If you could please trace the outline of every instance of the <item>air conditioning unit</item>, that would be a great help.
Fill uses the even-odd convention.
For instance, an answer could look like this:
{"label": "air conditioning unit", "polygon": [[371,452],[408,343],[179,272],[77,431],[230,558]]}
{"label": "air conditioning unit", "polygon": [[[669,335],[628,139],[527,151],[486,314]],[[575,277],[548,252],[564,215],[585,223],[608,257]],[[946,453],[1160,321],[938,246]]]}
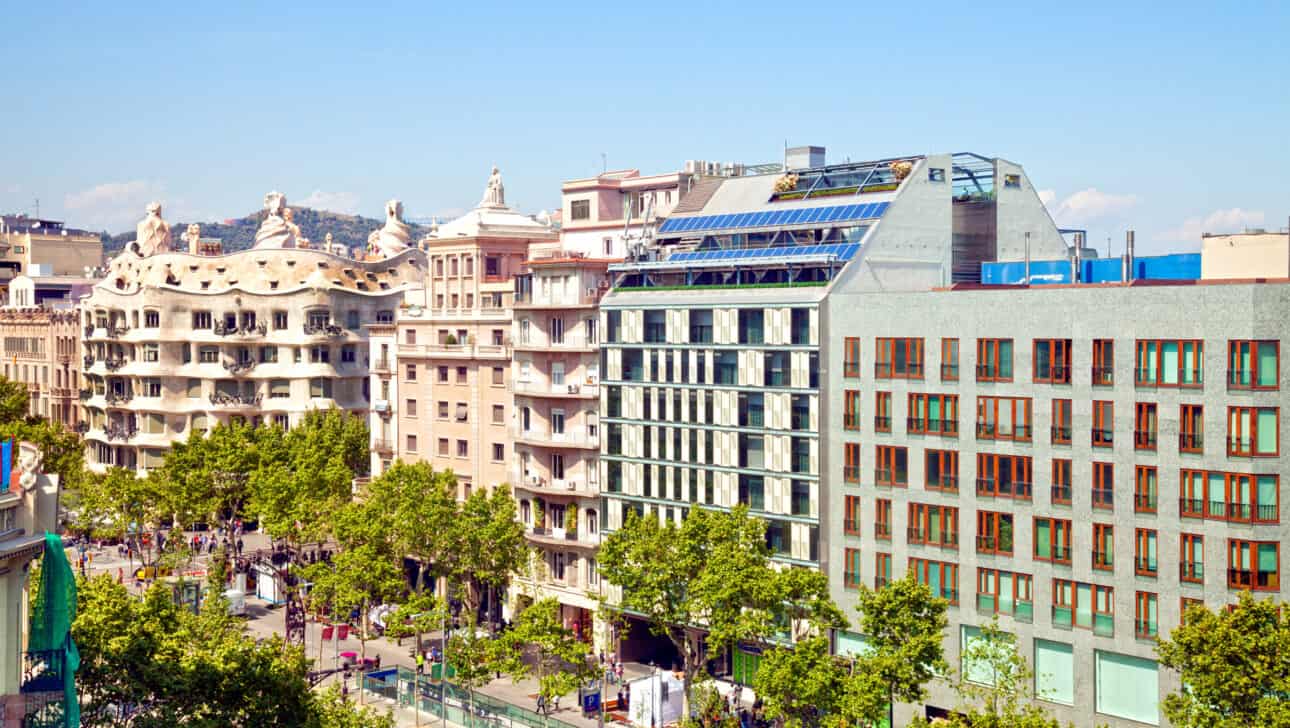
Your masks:
{"label": "air conditioning unit", "polygon": [[388,413],[390,410],[390,404],[388,400],[379,399],[374,401],[373,408],[377,413]]}
{"label": "air conditioning unit", "polygon": [[579,393],[580,389],[579,385],[575,384],[568,384],[568,394],[575,394]]}

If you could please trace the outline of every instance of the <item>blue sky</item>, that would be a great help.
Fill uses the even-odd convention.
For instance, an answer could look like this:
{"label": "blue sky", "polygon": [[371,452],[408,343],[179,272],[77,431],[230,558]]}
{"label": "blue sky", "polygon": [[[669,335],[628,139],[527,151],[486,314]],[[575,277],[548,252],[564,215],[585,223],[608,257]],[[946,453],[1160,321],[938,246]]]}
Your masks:
{"label": "blue sky", "polygon": [[1065,4],[960,2],[655,2],[647,3],[251,4],[10,3],[0,58],[8,92],[1,127],[0,211],[29,211],[38,196],[42,214],[93,229],[127,230],[152,197],[164,201],[169,220],[220,219],[253,212],[269,189],[283,190],[291,202],[380,217],[384,200],[398,196],[412,217],[453,214],[478,202],[490,164],[502,167],[509,203],[531,212],[558,205],[560,181],[600,172],[604,153],[611,168],[636,167],[648,173],[676,169],[686,160],[777,161],[784,143],[825,145],[831,161],[969,149],[1022,163],[1062,225],[1087,228],[1099,248],[1134,226],[1142,250],[1196,248],[1200,232],[1283,225],[1290,210],[1285,170],[1290,169],[1290,55],[1286,48],[1290,3]]}

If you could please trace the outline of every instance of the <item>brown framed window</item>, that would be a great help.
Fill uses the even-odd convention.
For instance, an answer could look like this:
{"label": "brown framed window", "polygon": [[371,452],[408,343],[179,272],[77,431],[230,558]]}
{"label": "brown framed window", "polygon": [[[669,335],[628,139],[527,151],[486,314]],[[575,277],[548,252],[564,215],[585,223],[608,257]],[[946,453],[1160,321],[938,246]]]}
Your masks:
{"label": "brown framed window", "polygon": [[959,377],[959,338],[941,338],[941,381],[957,381]]}
{"label": "brown framed window", "polygon": [[892,410],[891,403],[892,400],[890,392],[881,392],[876,392],[875,405],[874,428],[876,432],[891,432],[891,414]]}
{"label": "brown framed window", "polygon": [[891,520],[892,504],[890,499],[877,499],[875,502],[875,538],[881,540],[891,540]]}
{"label": "brown framed window", "polygon": [[1031,575],[993,569],[979,568],[977,583],[977,610],[987,613],[1013,614],[1018,620],[1029,622],[1033,620],[1033,580]]}
{"label": "brown framed window", "polygon": [[880,445],[875,447],[875,463],[874,480],[876,485],[885,486],[897,486],[904,487],[908,485],[908,449],[905,447]]}
{"label": "brown framed window", "polygon": [[1180,516],[1187,517],[1258,523],[1279,523],[1279,477],[1274,474],[1254,474],[1184,469],[1180,473]]}
{"label": "brown framed window", "polygon": [[854,378],[859,377],[860,373],[860,341],[859,337],[844,337],[843,377]]}
{"label": "brown framed window", "polygon": [[851,589],[855,589],[859,587],[861,583],[861,568],[860,563],[861,557],[861,553],[859,549],[851,548],[844,548],[844,587]]}
{"label": "brown framed window", "polygon": [[1156,466],[1136,465],[1135,470],[1134,501],[1134,513],[1156,513],[1158,506],[1158,472]]}
{"label": "brown framed window", "polygon": [[1051,443],[1055,445],[1059,444],[1070,445],[1072,441],[1072,401],[1068,399],[1053,399],[1052,407]]}
{"label": "brown framed window", "polygon": [[1276,591],[1280,590],[1279,577],[1279,542],[1269,541],[1253,541],[1238,539],[1228,539],[1228,574],[1227,583],[1229,588],[1246,589],[1253,591]]}
{"label": "brown framed window", "polygon": [[1204,555],[1203,536],[1199,534],[1182,533],[1180,543],[1180,580],[1184,582],[1197,583],[1202,583],[1204,578]]}
{"label": "brown framed window", "polygon": [[1180,421],[1179,448],[1180,452],[1193,453],[1203,453],[1203,406],[1198,404],[1181,404],[1180,409]]}
{"label": "brown framed window", "polygon": [[1005,455],[994,453],[977,453],[977,476],[976,491],[978,496],[984,496],[1030,500],[1032,496],[1033,481],[1032,476],[1032,458],[1028,456]]}
{"label": "brown framed window", "polygon": [[909,558],[909,570],[915,577],[916,581],[929,587],[933,595],[947,600],[951,604],[958,604],[958,564],[918,558]]}
{"label": "brown framed window", "polygon": [[1092,487],[1092,508],[1110,510],[1114,508],[1114,463],[1094,461],[1092,465],[1093,480]]}
{"label": "brown framed window", "polygon": [[875,378],[884,379],[896,378],[923,379],[923,338],[878,338],[876,341]]}
{"label": "brown framed window", "polygon": [[1203,342],[1198,340],[1137,340],[1135,351],[1135,385],[1153,387],[1198,387],[1203,385]]}
{"label": "brown framed window", "polygon": [[1158,421],[1157,414],[1157,404],[1149,402],[1137,402],[1135,408],[1134,447],[1138,450],[1155,450],[1157,446]]}
{"label": "brown framed window", "polygon": [[959,459],[957,451],[949,450],[927,449],[925,453],[925,489],[946,492],[958,492],[958,465]]}
{"label": "brown framed window", "polygon": [[1112,570],[1114,563],[1114,543],[1113,526],[1109,524],[1094,523],[1092,526],[1093,534],[1092,567],[1098,570]]}
{"label": "brown framed window", "polygon": [[1071,357],[1072,341],[1068,339],[1036,339],[1033,343],[1033,373],[1032,378],[1035,383],[1069,384],[1071,380]]}
{"label": "brown framed window", "polygon": [[844,467],[843,469],[844,481],[848,483],[860,483],[860,445],[857,443],[844,443]]}
{"label": "brown framed window", "polygon": [[1109,587],[1061,579],[1053,579],[1053,626],[1061,628],[1075,627],[1089,629],[1102,636],[1112,636],[1114,631],[1114,606],[1113,589]]}
{"label": "brown framed window", "polygon": [[844,390],[844,420],[843,425],[846,430],[858,431],[860,427],[859,415],[860,409],[860,394],[858,390]]}
{"label": "brown framed window", "polygon": [[1229,456],[1260,457],[1279,457],[1279,407],[1228,407],[1228,425],[1227,452]]}
{"label": "brown framed window", "polygon": [[1114,382],[1114,342],[1109,339],[1095,339],[1092,345],[1093,349],[1092,382],[1093,386],[1112,386]]}
{"label": "brown framed window", "polygon": [[977,396],[976,438],[987,440],[1001,440],[1030,441],[1032,437],[1032,399],[1027,397]]}
{"label": "brown framed window", "polygon": [[875,576],[874,585],[875,589],[880,589],[892,581],[892,559],[891,554],[885,553],[876,553],[875,564]]}
{"label": "brown framed window", "polygon": [[910,393],[908,399],[907,432],[914,434],[924,434],[950,436],[958,436],[958,395]]}
{"label": "brown framed window", "polygon": [[1013,339],[1006,339],[987,338],[977,340],[977,364],[976,375],[977,381],[1009,382],[1013,380]]}
{"label": "brown framed window", "polygon": [[1071,520],[1046,517],[1035,517],[1034,521],[1033,556],[1034,560],[1066,564],[1071,564]]}
{"label": "brown framed window", "polygon": [[977,532],[976,545],[978,553],[985,553],[1011,556],[1013,552],[1014,538],[1014,521],[1012,513],[987,511],[977,511]]}
{"label": "brown framed window", "polygon": [[1070,505],[1072,501],[1072,461],[1068,459],[1052,459],[1052,468],[1051,502],[1056,505]]}
{"label": "brown framed window", "polygon": [[1154,577],[1158,575],[1158,539],[1156,529],[1135,529],[1135,573],[1138,575]]}
{"label": "brown framed window", "polygon": [[1112,447],[1113,443],[1114,430],[1113,401],[1093,401],[1093,424],[1091,432],[1091,442],[1094,447]]}
{"label": "brown framed window", "polygon": [[958,534],[958,508],[954,507],[914,503],[909,503],[909,525],[907,531],[907,543],[925,544],[947,548],[957,548],[959,543]]}
{"label": "brown framed window", "polygon": [[1140,639],[1155,639],[1158,634],[1158,599],[1155,593],[1136,591],[1135,596],[1135,636]]}
{"label": "brown framed window", "polygon": [[1279,345],[1278,341],[1232,340],[1229,344],[1228,371],[1228,388],[1233,389],[1251,389],[1274,390],[1279,388]]}
{"label": "brown framed window", "polygon": [[857,536],[861,535],[860,517],[861,513],[861,501],[859,496],[851,495],[846,495],[844,498],[844,534],[849,535]]}

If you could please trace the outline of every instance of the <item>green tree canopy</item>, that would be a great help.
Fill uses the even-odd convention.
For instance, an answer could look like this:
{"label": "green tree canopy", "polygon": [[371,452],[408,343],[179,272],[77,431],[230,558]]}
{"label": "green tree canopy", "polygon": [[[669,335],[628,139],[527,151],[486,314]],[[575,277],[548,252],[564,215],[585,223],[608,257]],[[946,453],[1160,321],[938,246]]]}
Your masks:
{"label": "green tree canopy", "polygon": [[1202,606],[1194,606],[1185,613],[1185,623],[1159,642],[1157,648],[1161,664],[1178,671],[1183,688],[1165,697],[1162,710],[1172,724],[1181,728],[1237,728],[1241,726],[1290,726],[1290,615],[1283,604],[1267,599],[1256,599],[1244,591],[1233,608],[1215,613]]}
{"label": "green tree canopy", "polygon": [[644,616],[654,633],[668,636],[681,659],[684,678],[683,714],[689,714],[690,689],[708,657],[700,648],[705,639],[711,653],[726,652],[742,641],[763,642],[789,628],[793,615],[821,615],[826,623],[842,619],[835,607],[826,607],[827,593],[825,581],[773,568],[765,538],[766,522],[751,516],[742,505],[728,512],[693,507],[680,525],[630,513],[625,524],[603,542],[598,557],[602,575],[622,593],[614,606]]}

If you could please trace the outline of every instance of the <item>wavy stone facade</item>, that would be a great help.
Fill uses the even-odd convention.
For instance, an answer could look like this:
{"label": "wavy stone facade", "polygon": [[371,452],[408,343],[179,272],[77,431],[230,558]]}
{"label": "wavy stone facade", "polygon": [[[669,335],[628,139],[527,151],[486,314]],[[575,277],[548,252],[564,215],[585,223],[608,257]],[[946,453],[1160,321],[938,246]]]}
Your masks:
{"label": "wavy stone facade", "polygon": [[392,323],[406,291],[420,287],[425,271],[425,256],[417,250],[406,251],[390,259],[359,261],[312,249],[250,250],[223,256],[201,256],[166,252],[146,257],[124,254],[112,263],[110,275],[97,285],[81,307],[87,460],[93,470],[117,465],[144,471],[160,464],[170,443],[233,418],[292,426],[309,410],[335,407],[360,413],[369,410],[367,325]]}

